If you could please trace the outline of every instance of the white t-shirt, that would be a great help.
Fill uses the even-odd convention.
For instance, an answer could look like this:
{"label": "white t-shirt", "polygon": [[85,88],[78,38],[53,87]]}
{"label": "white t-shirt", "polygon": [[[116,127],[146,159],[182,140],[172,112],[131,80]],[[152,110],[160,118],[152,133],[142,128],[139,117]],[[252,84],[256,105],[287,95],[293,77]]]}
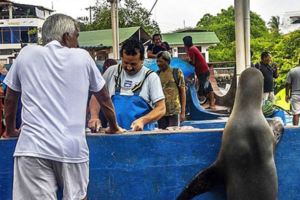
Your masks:
{"label": "white t-shirt", "polygon": [[88,52],[82,49],[64,47],[57,41],[53,41],[44,46],[33,45],[27,46],[21,51],[8,73],[4,81],[12,90],[21,92],[21,100],[23,105],[22,112],[22,118],[21,133],[15,151],[14,156],[27,156],[38,157],[63,162],[78,163],[88,161],[89,153],[85,135],[85,126],[87,99],[89,90],[96,92],[101,90],[105,84],[104,80]]}
{"label": "white t-shirt", "polygon": [[[151,106],[152,106],[157,102],[160,100],[164,99],[164,96],[161,84],[160,79],[157,74],[153,71],[146,79],[143,85],[139,95],[140,96]],[[133,95],[132,91],[131,90],[133,87],[139,83],[144,79],[145,75],[149,69],[144,66],[143,66],[140,71],[133,75],[129,75],[122,69],[120,77],[121,79],[121,89],[120,94],[123,95]],[[115,77],[117,77],[118,73],[118,65],[114,65],[114,66],[109,67],[105,72],[103,76],[108,86],[110,96],[113,96],[115,93]]]}
{"label": "white t-shirt", "polygon": [[291,84],[292,88],[291,94],[296,95],[300,95],[300,66],[298,66],[290,70],[287,76],[286,82],[290,84]]}

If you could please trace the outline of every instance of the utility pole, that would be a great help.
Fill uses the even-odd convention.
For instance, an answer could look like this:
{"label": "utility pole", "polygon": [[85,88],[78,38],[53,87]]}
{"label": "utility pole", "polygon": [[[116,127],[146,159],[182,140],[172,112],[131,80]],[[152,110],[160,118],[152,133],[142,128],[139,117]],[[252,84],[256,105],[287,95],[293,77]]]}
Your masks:
{"label": "utility pole", "polygon": [[85,9],[85,10],[89,10],[89,22],[91,25],[92,21],[92,10],[96,8],[95,6],[90,6],[86,8]]}
{"label": "utility pole", "polygon": [[120,0],[107,0],[110,4],[111,2],[111,20],[112,28],[113,46],[113,58],[115,59],[119,59],[119,24],[118,9],[118,5]]}

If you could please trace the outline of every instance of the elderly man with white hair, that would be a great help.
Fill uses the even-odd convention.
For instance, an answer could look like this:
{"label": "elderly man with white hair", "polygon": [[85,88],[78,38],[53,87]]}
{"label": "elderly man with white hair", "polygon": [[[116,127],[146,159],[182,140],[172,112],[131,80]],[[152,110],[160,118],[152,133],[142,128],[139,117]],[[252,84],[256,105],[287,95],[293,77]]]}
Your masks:
{"label": "elderly man with white hair", "polygon": [[[4,82],[8,87],[5,103],[5,108],[7,128],[5,137],[19,137],[14,155],[14,167],[13,200],[26,199],[30,200],[39,199],[57,199],[56,194],[58,187],[63,188],[63,199],[86,199],[89,179],[89,152],[85,136],[85,119],[87,99],[89,89],[95,95],[109,122],[108,133],[118,133],[123,131],[117,124],[114,109],[104,80],[88,52],[78,48],[78,26],[75,20],[68,16],[61,14],[56,14],[47,18],[42,27],[42,39],[45,46],[29,45],[23,48],[8,73]],[[20,135],[15,129],[15,121],[17,100],[20,95],[23,104],[22,115],[22,122]]]}

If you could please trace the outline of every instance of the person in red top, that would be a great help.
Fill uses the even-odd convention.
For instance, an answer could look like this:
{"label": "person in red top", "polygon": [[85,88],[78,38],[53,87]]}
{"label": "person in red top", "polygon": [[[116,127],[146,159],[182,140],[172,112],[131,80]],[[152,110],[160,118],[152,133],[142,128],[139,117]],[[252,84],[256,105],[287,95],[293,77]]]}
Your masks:
{"label": "person in red top", "polygon": [[210,102],[210,108],[214,109],[215,107],[214,101],[215,102],[213,90],[211,85],[209,81],[209,76],[210,74],[208,65],[205,60],[205,59],[199,50],[194,44],[193,46],[192,37],[190,36],[185,36],[183,39],[184,45],[186,49],[189,63],[195,67],[195,72],[198,79],[199,84],[199,88],[198,93],[200,99],[204,99],[204,97],[208,95]]}

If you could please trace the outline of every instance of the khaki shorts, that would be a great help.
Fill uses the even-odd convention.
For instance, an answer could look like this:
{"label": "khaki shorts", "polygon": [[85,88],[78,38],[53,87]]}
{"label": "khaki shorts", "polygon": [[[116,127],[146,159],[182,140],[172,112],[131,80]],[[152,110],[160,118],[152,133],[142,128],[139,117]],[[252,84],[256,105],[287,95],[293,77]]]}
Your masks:
{"label": "khaki shorts", "polygon": [[87,194],[87,188],[89,180],[89,162],[79,163],[65,163],[44,159],[32,157],[24,157],[14,157],[14,169],[13,192],[13,200],[57,200],[57,191],[60,186],[63,190],[63,200],[80,200],[85,198]]}
{"label": "khaki shorts", "polygon": [[291,110],[293,115],[297,115],[300,114],[300,95],[292,95],[290,100],[291,104]]}

